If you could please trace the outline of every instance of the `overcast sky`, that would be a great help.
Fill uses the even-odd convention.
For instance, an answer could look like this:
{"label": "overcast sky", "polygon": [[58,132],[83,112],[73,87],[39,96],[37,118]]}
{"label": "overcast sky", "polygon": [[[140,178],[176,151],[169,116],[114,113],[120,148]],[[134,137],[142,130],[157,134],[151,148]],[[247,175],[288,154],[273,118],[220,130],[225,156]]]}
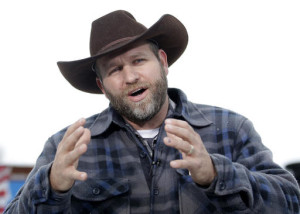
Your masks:
{"label": "overcast sky", "polygon": [[108,103],[104,96],[87,94],[72,88],[59,72],[56,62],[81,59],[89,56],[89,39],[91,22],[101,16],[118,9],[124,9],[130,11],[138,21],[149,27],[164,14],[168,13],[173,15],[183,22],[189,32],[189,43],[185,53],[170,69],[168,77],[170,87],[177,87],[183,89],[190,100],[199,103],[214,105],[230,109],[242,114],[250,119],[261,136],[265,145],[273,151],[275,161],[281,165],[300,160],[299,124],[300,118],[299,94],[300,90],[299,76],[300,66],[300,1],[270,1],[258,0],[246,1],[242,0],[230,1],[184,1],[168,0],[146,1],[102,1],[98,0],[80,1],[72,0],[32,1],[12,0],[0,2],[0,91],[1,95],[0,128],[0,163],[12,165],[33,165],[48,137],[80,118],[95,114],[107,107]]}

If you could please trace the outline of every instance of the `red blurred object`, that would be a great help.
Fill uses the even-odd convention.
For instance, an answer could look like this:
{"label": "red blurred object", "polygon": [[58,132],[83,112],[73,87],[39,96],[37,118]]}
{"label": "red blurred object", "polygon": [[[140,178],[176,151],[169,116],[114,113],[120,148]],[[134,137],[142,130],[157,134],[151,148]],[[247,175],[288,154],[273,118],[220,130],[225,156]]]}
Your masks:
{"label": "red blurred object", "polygon": [[7,203],[10,199],[11,196],[10,191],[9,181],[11,173],[11,168],[9,167],[4,166],[0,166],[0,214],[2,214]]}

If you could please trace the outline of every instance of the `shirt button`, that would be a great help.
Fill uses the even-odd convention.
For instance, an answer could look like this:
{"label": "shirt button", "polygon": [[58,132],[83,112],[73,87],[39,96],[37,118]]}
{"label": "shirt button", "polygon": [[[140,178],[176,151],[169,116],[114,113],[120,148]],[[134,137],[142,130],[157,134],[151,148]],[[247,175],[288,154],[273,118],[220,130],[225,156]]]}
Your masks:
{"label": "shirt button", "polygon": [[146,156],[147,155],[143,152],[142,152],[139,154],[141,158],[145,158]]}
{"label": "shirt button", "polygon": [[46,189],[43,189],[42,192],[42,197],[46,197]]}
{"label": "shirt button", "polygon": [[154,195],[159,195],[159,189],[154,189]]}
{"label": "shirt button", "polygon": [[226,185],[224,181],[220,181],[219,184],[219,188],[220,190],[224,190],[226,187]]}
{"label": "shirt button", "polygon": [[100,188],[94,188],[92,191],[93,194],[95,195],[99,195],[101,191]]}

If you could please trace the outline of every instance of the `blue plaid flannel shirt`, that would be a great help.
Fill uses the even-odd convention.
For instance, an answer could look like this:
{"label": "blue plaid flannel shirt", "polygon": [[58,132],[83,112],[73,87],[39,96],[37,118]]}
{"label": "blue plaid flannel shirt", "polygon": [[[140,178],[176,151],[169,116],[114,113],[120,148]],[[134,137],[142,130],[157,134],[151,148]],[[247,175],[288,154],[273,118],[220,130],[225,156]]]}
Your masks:
{"label": "blue plaid flannel shirt", "polygon": [[162,127],[160,130],[154,155],[154,161],[161,163],[153,165],[152,186],[148,187],[141,164],[144,157],[151,161],[144,146],[120,116],[110,107],[101,113],[87,119],[86,125],[91,131],[92,137],[86,153],[80,158],[78,169],[87,172],[89,177],[87,181],[83,182],[76,181],[71,190],[65,193],[59,193],[52,191],[49,182],[49,173],[56,149],[66,130],[62,130],[49,138],[31,173],[13,201],[8,206],[5,213],[135,213],[188,213],[299,213],[299,188],[293,176],[273,162],[271,152],[263,145],[259,136],[248,119],[229,110],[189,102],[183,92],[177,89],[169,89],[168,93],[170,98],[176,105],[175,109],[170,108],[168,116],[187,121],[201,137],[207,150],[210,154],[218,175],[210,186],[202,187],[194,183],[185,169],[172,169],[169,165],[169,161],[180,157],[180,153],[174,149],[163,145],[162,138],[167,135]]}

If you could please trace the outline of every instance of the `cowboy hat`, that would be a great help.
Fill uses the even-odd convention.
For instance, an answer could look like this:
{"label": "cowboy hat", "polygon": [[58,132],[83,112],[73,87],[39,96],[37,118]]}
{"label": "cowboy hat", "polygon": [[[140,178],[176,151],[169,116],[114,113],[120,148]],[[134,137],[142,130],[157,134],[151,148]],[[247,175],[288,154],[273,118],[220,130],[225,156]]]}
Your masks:
{"label": "cowboy hat", "polygon": [[90,51],[91,57],[74,61],[63,61],[57,62],[59,68],[63,76],[68,80],[71,85],[80,90],[85,92],[98,94],[102,93],[96,83],[96,74],[93,70],[93,66],[98,58],[105,55],[128,47],[134,43],[141,41],[151,40],[156,42],[160,48],[164,50],[167,53],[169,66],[173,64],[181,55],[184,51],[188,42],[188,35],[186,29],[182,23],[172,15],[164,15],[154,24],[148,29],[143,25],[136,21],[134,17],[128,12],[123,10],[119,10],[110,13],[94,21],[92,24],[90,40]]}

